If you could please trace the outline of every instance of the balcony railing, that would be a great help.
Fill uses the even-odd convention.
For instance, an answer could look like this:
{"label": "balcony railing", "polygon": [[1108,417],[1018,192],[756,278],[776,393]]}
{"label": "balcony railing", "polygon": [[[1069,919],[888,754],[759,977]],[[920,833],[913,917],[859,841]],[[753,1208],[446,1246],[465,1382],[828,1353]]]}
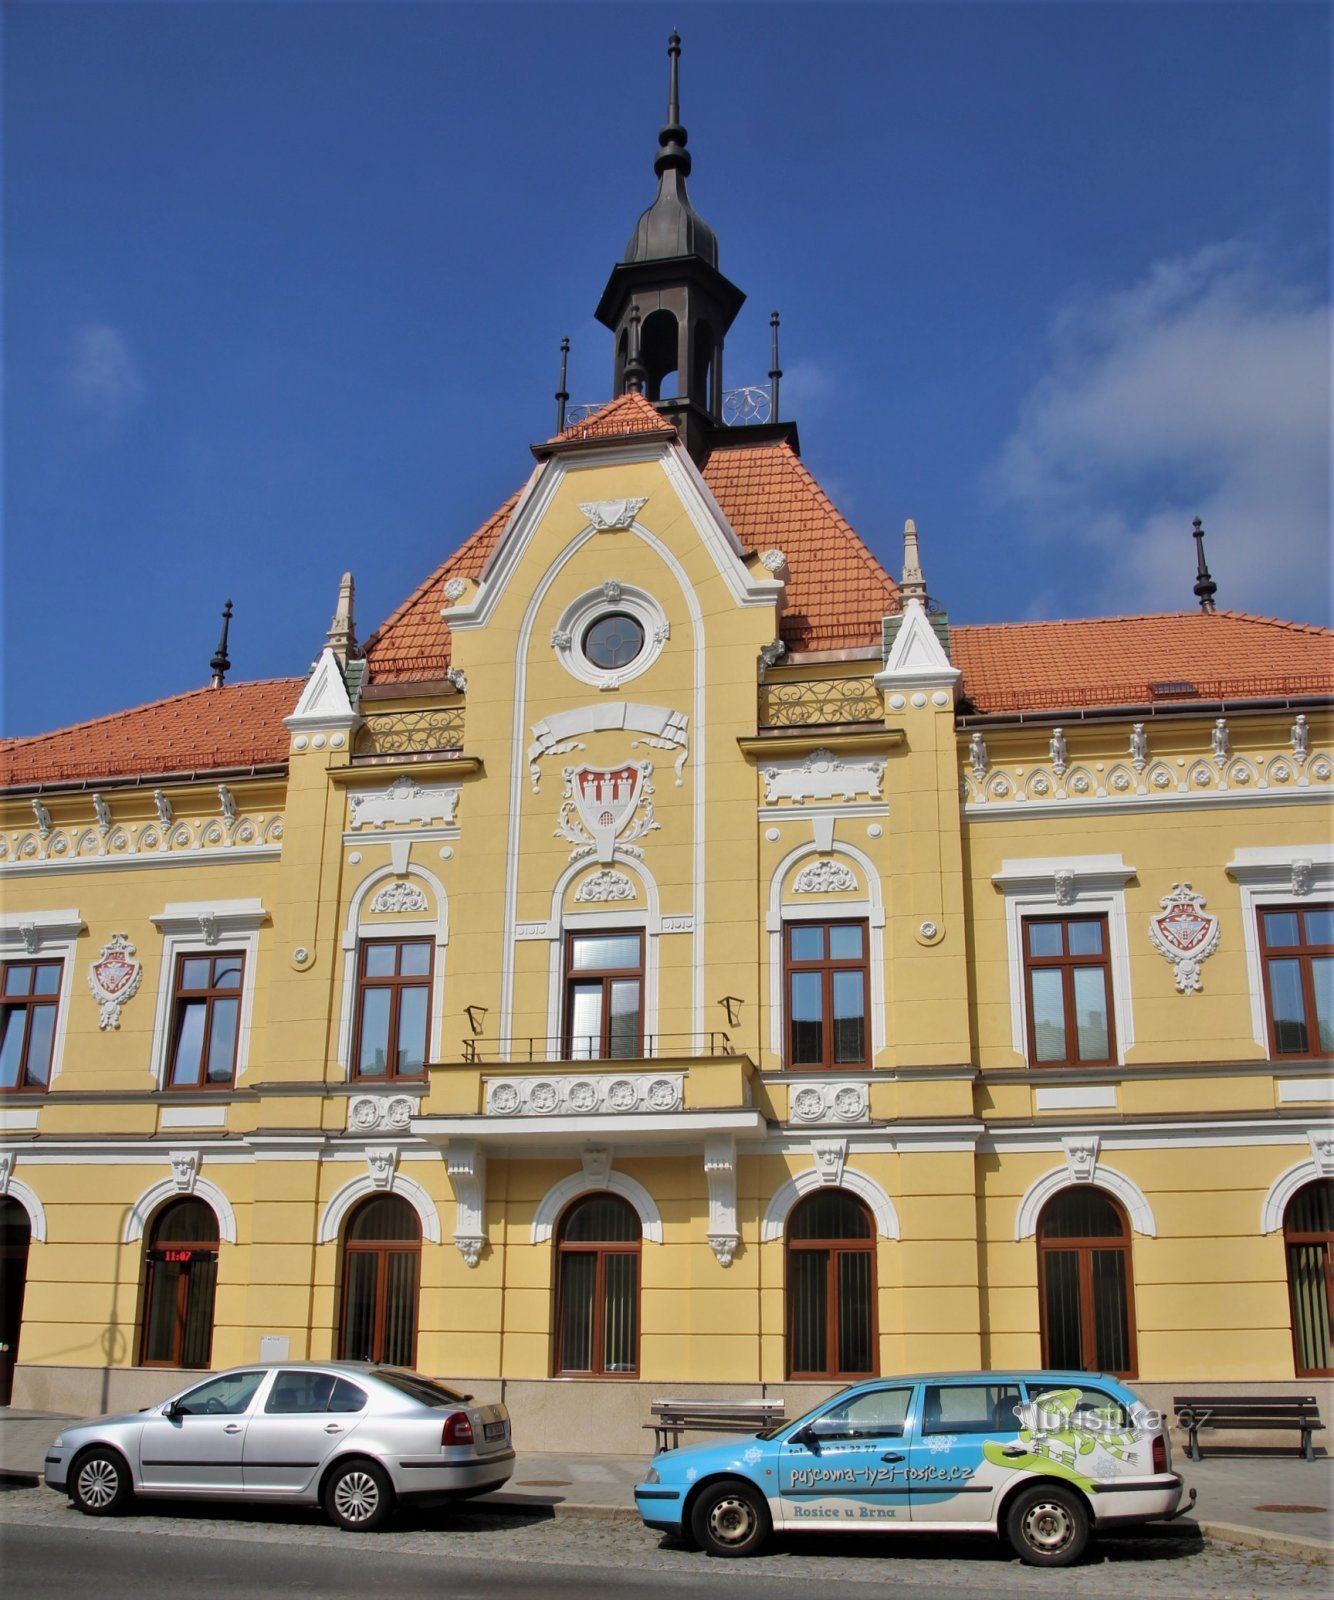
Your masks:
{"label": "balcony railing", "polygon": [[366,715],[354,741],[353,762],[424,757],[461,750],[463,746],[465,711],[462,705],[448,708],[405,712],[373,713]]}
{"label": "balcony railing", "polygon": [[645,1034],[636,1044],[636,1048],[604,1052],[601,1039],[596,1036],[557,1037],[467,1038],[462,1041],[462,1057],[465,1062],[477,1064],[567,1064],[580,1065],[648,1060],[726,1056],[734,1053],[728,1034],[721,1031],[711,1031],[702,1035],[679,1033]]}
{"label": "balcony railing", "polygon": [[780,679],[772,676],[760,685],[758,719],[761,728],[813,727],[881,723],[884,717],[883,699],[872,675],[867,676],[809,679]]}
{"label": "balcony railing", "polygon": [[[745,385],[724,391],[722,398],[722,422],[729,427],[763,424],[773,420],[772,384]],[[563,424],[567,427],[586,421],[610,402],[605,401],[571,404],[566,407]]]}

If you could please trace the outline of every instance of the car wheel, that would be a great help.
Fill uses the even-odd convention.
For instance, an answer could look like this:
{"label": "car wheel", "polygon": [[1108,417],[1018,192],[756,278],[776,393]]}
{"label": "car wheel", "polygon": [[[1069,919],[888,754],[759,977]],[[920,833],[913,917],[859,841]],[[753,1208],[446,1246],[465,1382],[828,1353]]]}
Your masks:
{"label": "car wheel", "polygon": [[69,1498],[77,1509],[90,1516],[112,1516],[123,1510],[132,1496],[132,1482],[128,1465],[120,1454],[110,1448],[93,1448],[80,1455],[72,1465],[68,1481]]}
{"label": "car wheel", "polygon": [[1090,1529],[1089,1514],[1083,1502],[1075,1492],[1061,1486],[1043,1484],[1020,1491],[1007,1509],[1006,1530],[1010,1543],[1023,1562],[1037,1566],[1066,1566],[1078,1560],[1087,1545]]}
{"label": "car wheel", "polygon": [[385,1525],[393,1509],[393,1492],[389,1479],[381,1467],[369,1460],[357,1459],[340,1464],[332,1471],[324,1486],[323,1501],[326,1514],[335,1525],[350,1531],[376,1531]]}
{"label": "car wheel", "polygon": [[764,1544],[771,1530],[770,1518],[764,1497],[753,1487],[739,1480],[729,1480],[707,1486],[700,1494],[691,1512],[691,1530],[697,1543],[712,1555],[723,1557],[740,1557],[752,1554]]}

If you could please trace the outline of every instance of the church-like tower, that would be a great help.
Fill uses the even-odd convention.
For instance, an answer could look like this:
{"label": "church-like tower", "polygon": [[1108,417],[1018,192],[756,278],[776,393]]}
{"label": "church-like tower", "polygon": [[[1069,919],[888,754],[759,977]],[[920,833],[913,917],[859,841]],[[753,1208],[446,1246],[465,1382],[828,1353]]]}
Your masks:
{"label": "church-like tower", "polygon": [[668,108],[654,165],[660,183],[654,203],[640,216],[621,261],[613,268],[595,314],[614,334],[614,393],[638,390],[675,423],[691,454],[698,460],[707,452],[710,435],[721,423],[723,391],[723,342],[746,296],[719,271],[717,235],[692,207],[685,182],[693,166],[679,109],[679,35],[673,31],[669,41],[670,74]]}

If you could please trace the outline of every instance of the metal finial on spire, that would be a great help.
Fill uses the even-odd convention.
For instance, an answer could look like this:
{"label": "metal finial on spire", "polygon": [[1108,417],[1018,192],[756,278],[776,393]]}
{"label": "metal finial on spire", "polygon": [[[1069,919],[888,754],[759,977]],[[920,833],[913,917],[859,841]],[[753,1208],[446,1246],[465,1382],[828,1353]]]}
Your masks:
{"label": "metal finial on spire", "polygon": [[774,310],[770,316],[771,338],[771,368],[768,374],[771,387],[769,420],[776,422],[780,419],[779,400],[779,387],[782,373],[779,361],[779,351],[778,336],[780,323],[778,310]]}
{"label": "metal finial on spire", "polygon": [[1216,609],[1214,599],[1217,589],[1217,585],[1210,575],[1205,559],[1203,542],[1204,530],[1201,518],[1195,517],[1193,524],[1193,536],[1197,544],[1197,579],[1193,591],[1199,600],[1201,610],[1206,613],[1212,613]]}
{"label": "metal finial on spire", "polygon": [[229,598],[225,603],[222,613],[222,626],[218,645],[210,664],[212,675],[211,687],[220,689],[223,685],[225,673],[230,669],[231,663],[227,654],[229,626],[233,613],[233,602]]}
{"label": "metal finial on spire", "polygon": [[641,314],[638,302],[633,302],[630,308],[629,321],[629,337],[625,375],[625,392],[643,393],[647,372],[642,358],[640,332]]}
{"label": "metal finial on spire", "polygon": [[920,564],[917,529],[912,518],[905,520],[903,533],[904,551],[901,581],[899,587],[900,599],[905,602],[915,598],[925,605],[927,601],[926,583]]}
{"label": "metal finial on spire", "polygon": [[567,336],[562,338],[560,347],[561,359],[560,384],[555,396],[557,404],[557,415],[556,434],[562,433],[565,427],[566,410],[569,398],[567,387],[567,369],[570,341]]}
{"label": "metal finial on spire", "polygon": [[681,44],[680,35],[674,29],[668,41],[669,66],[669,91],[666,121],[659,132],[659,150],[655,160],[655,172],[660,175],[669,168],[676,168],[684,176],[690,173],[692,161],[685,147],[688,139],[687,131],[681,122],[679,95],[679,63]]}

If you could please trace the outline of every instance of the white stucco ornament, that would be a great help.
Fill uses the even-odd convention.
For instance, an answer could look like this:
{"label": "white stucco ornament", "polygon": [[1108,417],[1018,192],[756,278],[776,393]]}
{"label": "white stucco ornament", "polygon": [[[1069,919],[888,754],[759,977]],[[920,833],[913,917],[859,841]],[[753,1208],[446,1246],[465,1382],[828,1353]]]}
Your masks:
{"label": "white stucco ornament", "polygon": [[99,1030],[119,1029],[121,1008],[139,989],[143,974],[142,964],[135,956],[135,947],[124,933],[116,933],[103,948],[98,959],[91,963],[88,975],[89,989],[100,1007]]}
{"label": "white stucco ornament", "polygon": [[625,498],[579,504],[579,509],[585,516],[592,527],[599,532],[609,532],[629,529],[646,503],[647,496],[635,498]]}
{"label": "white stucco ornament", "polygon": [[1193,892],[1190,882],[1174,884],[1172,891],[1160,901],[1163,912],[1149,921],[1150,940],[1159,953],[1174,964],[1177,990],[1182,993],[1201,992],[1200,964],[1218,947],[1220,932],[1218,917],[1204,912],[1205,897]]}

